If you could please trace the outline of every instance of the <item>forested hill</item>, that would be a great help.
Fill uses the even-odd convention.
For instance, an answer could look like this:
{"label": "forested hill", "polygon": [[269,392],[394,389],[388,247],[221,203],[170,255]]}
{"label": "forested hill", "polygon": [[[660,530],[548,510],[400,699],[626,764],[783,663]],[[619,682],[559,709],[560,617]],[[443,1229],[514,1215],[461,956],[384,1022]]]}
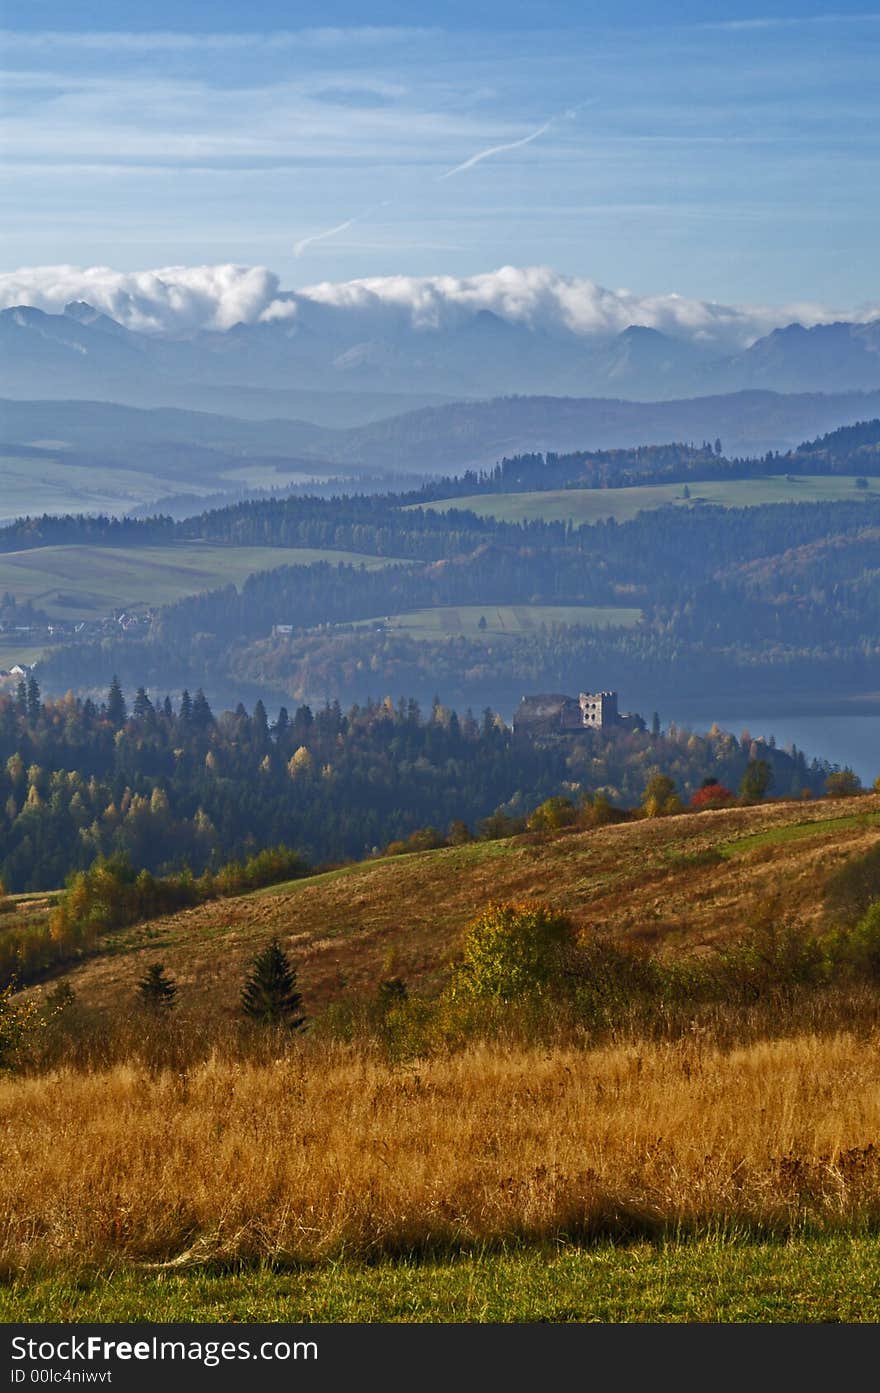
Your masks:
{"label": "forested hill", "polygon": [[115,683],[101,705],[69,697],[44,703],[34,679],[17,699],[0,698],[0,878],[10,890],[40,890],[60,885],[70,871],[90,865],[97,855],[126,854],[135,866],[159,872],[189,866],[196,872],[284,841],[313,862],[356,857],[430,826],[421,844],[438,844],[449,834],[467,839],[486,818],[485,835],[498,835],[551,795],[576,799],[603,789],[612,801],[637,805],[653,772],[667,774],[685,801],[709,778],[737,791],[751,761],[764,760],[776,795],[822,792],[829,768],[766,743],[722,733],[594,731],[539,746],[518,738],[488,709],[479,720],[437,704],[423,715],[415,701],[387,701],[343,712],[336,702],[314,711],[306,705],[270,724],[262,703],[215,716],[203,695],[153,703],[142,690],[128,701]]}
{"label": "forested hill", "polygon": [[563,454],[548,451],[502,458],[493,468],[433,480],[408,497],[410,502],[427,502],[455,496],[577,488],[616,488],[658,483],[758,478],[780,475],[862,475],[869,477],[880,475],[880,418],[841,429],[784,453],[769,453],[755,457],[725,457],[720,437],[697,446],[681,442],[624,449],[581,451]]}
{"label": "forested hill", "polygon": [[47,514],[25,518],[0,529],[0,553],[50,545],[80,544],[117,546],[161,544],[198,539],[227,541],[242,545],[296,545],[435,559],[476,546],[490,533],[495,541],[514,542],[527,538],[554,543],[563,540],[570,529],[559,523],[506,523],[467,514],[466,520],[425,518],[415,507],[405,518],[398,515],[399,508],[458,496],[568,488],[618,488],[653,483],[762,477],[788,474],[877,476],[880,472],[880,418],[838,430],[781,455],[746,458],[724,456],[720,437],[697,446],[681,442],[624,449],[557,454],[552,452],[504,457],[491,469],[447,476],[405,493],[350,494],[331,497],[302,496],[259,499],[213,508],[179,522],[162,515],[145,518]]}

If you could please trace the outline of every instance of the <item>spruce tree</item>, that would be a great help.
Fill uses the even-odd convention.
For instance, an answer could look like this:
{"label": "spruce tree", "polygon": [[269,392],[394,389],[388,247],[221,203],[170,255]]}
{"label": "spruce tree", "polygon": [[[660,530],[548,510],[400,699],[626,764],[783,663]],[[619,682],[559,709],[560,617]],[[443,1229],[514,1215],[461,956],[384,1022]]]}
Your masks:
{"label": "spruce tree", "polygon": [[293,1029],[302,1028],[306,1016],[299,1014],[302,1000],[296,989],[296,972],[280,945],[278,938],[274,937],[266,948],[255,956],[241,993],[241,1006],[245,1015],[269,1025],[283,1024]]}
{"label": "spruce tree", "polygon": [[26,706],[28,719],[34,721],[38,720],[41,710],[41,693],[39,685],[35,677],[31,674],[27,677],[26,694]]}
{"label": "spruce tree", "polygon": [[115,728],[121,728],[125,722],[127,714],[127,709],[125,700],[118,677],[114,675],[109,689],[106,710],[107,717]]}
{"label": "spruce tree", "polygon": [[198,729],[205,730],[213,724],[214,718],[212,711],[202,688],[198,688],[192,703],[191,712],[191,721]]}
{"label": "spruce tree", "polygon": [[176,983],[166,972],[162,963],[155,963],[150,966],[143,978],[138,981],[137,988],[141,1004],[158,1013],[168,1011],[174,1007],[178,989]]}

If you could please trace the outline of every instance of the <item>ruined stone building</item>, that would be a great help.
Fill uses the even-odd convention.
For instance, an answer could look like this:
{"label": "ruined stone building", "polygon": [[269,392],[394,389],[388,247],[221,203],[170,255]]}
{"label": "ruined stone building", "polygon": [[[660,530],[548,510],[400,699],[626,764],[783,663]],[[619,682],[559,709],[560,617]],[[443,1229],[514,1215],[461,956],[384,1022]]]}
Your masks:
{"label": "ruined stone building", "polygon": [[645,729],[645,723],[641,716],[631,713],[621,713],[618,708],[618,694],[612,690],[594,693],[583,692],[576,698],[559,694],[544,694],[522,697],[513,719],[513,733],[531,736],[573,733],[586,730],[603,730],[614,728],[636,730]]}

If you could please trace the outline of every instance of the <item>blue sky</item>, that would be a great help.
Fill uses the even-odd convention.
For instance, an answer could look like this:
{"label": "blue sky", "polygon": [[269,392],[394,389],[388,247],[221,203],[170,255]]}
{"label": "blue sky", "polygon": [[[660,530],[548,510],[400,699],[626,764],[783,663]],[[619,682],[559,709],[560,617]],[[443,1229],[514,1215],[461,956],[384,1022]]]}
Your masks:
{"label": "blue sky", "polygon": [[839,16],[820,4],[620,3],[397,4],[180,3],[156,0],[147,8],[89,0],[4,0],[1,62],[5,120],[4,265],[103,264],[126,270],[174,264],[235,262],[270,266],[288,287],[367,276],[469,274],[504,265],[543,265],[642,293],[671,292],[734,303],[807,299],[847,308],[878,299],[880,8],[850,3]]}

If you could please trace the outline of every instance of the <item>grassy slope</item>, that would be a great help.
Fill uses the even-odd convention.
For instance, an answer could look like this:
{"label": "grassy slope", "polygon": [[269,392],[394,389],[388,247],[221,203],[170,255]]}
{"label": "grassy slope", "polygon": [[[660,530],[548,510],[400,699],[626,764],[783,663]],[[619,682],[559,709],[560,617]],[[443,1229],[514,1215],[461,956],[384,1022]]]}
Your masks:
{"label": "grassy slope", "polygon": [[[356,627],[366,628],[377,625],[396,630],[418,640],[427,641],[459,636],[520,637],[533,632],[543,625],[559,624],[600,628],[611,626],[631,627],[640,621],[642,611],[636,608],[565,605],[536,605],[498,606],[490,603],[485,605],[445,606],[416,610],[386,618],[382,616],[360,622]],[[486,619],[486,627],[482,631],[479,627],[481,617]]]}
{"label": "grassy slope", "polygon": [[780,476],[745,480],[689,482],[690,499],[683,498],[683,483],[603,489],[574,489],[461,497],[431,504],[436,509],[450,508],[471,510],[479,515],[514,521],[537,519],[570,521],[578,525],[613,517],[620,522],[629,520],[642,510],[652,510],[670,504],[680,508],[693,508],[709,503],[730,507],[758,506],[783,502],[823,502],[877,497],[877,484],[863,492],[856,490],[854,477],[797,476],[792,481]]}
{"label": "grassy slope", "polygon": [[[478,1214],[492,1211],[496,1150],[508,1176],[528,1139],[567,1172],[558,1153],[565,1132],[582,1164],[590,1143],[604,1156],[619,1131],[611,1175],[657,1188],[677,1176],[679,1210],[705,1199],[710,1170],[725,1185],[748,1130],[729,1089],[732,1070],[751,1130],[764,1131],[752,1161],[760,1185],[777,1181],[778,1153],[811,1145],[825,1168],[829,1146],[861,1145],[872,1132],[873,1047],[839,1038],[821,1046],[805,1038],[701,1058],[697,1071],[670,1046],[645,1047],[637,1061],[610,1048],[605,1065],[615,1090],[583,1094],[580,1113],[562,1096],[602,1068],[602,1050],[579,1060],[502,1056],[484,1062],[492,1096],[466,1105],[444,1073],[468,1068],[454,1060],[425,1066],[412,1086],[425,1084],[424,1124],[445,1131],[448,1155],[420,1134],[408,1070],[390,1070],[369,1088],[362,1064],[352,1080],[328,1059],[313,1077],[293,1060],[290,1081],[271,1069],[223,1079],[221,1066],[208,1065],[190,1081],[202,1103],[160,1077],[148,1084],[126,1069],[107,1076],[60,1078],[48,1089],[21,1080],[22,1096],[6,1118],[54,1175],[35,1178],[38,1194],[27,1203],[73,1206],[84,1229],[105,1224],[107,1206],[138,1206],[137,1157],[154,1158],[160,1132],[164,1138],[160,1172],[147,1163],[163,1216],[178,1214],[186,1232],[197,1210],[196,1186],[174,1178],[171,1150],[186,1149],[207,1106],[205,1203],[232,1205],[240,1173],[256,1176],[236,1150],[251,1134],[232,1118],[233,1105],[250,1119],[258,1102],[266,1117],[250,1146],[276,1146],[294,1169],[302,1148],[288,1145],[294,1125],[280,1113],[291,1106],[323,1160],[281,1186],[297,1203],[310,1203],[305,1177],[335,1176],[343,1162],[329,1150],[352,1145],[345,1186],[349,1208],[360,1195],[373,1222],[384,1192],[408,1174],[448,1187],[489,1186],[475,1201]],[[680,947],[735,933],[757,903],[784,889],[787,910],[808,924],[821,914],[821,880],[843,857],[877,840],[880,797],[772,805],[467,847],[379,860],[171,917],[121,937],[116,951],[69,974],[81,1001],[130,1003],[134,977],[158,954],[178,976],[189,1000],[210,1014],[233,1010],[245,960],[275,930],[295,949],[309,1011],[348,985],[365,987],[387,973],[391,949],[396,970],[421,987],[437,980],[467,918],[490,897],[535,895],[565,905],[582,922]],[[100,1242],[26,1274],[13,1262],[0,1286],[0,1320],[523,1321],[877,1321],[880,1242],[872,1229],[794,1233],[780,1243],[753,1234],[744,1222],[722,1225],[722,1236],[589,1243],[585,1246],[471,1244],[428,1260],[330,1260],[304,1265],[217,1267],[209,1261],[152,1271],[122,1255],[100,1260]],[[386,1174],[379,1139],[394,1137],[401,1154]],[[238,1187],[245,1220],[256,1203],[255,1180]],[[65,1161],[39,1139],[49,1127],[60,1148],[83,1148]],[[661,1132],[674,1165],[668,1176],[656,1158]],[[103,1137],[112,1116],[125,1133],[125,1144]],[[74,1250],[78,1241],[66,1217],[58,1235]],[[317,1098],[308,1114],[306,1092],[328,1087],[332,1096]],[[412,1197],[410,1224],[431,1209]],[[724,1203],[738,1213],[744,1200],[738,1188]],[[530,1197],[540,1173],[526,1157]],[[11,1106],[20,1087],[9,1082],[2,1099]],[[729,1138],[722,1125],[725,1108],[736,1122]],[[266,1221],[277,1219],[271,1181]],[[353,1177],[357,1166],[369,1174],[365,1191]],[[698,1163],[699,1184],[688,1178],[687,1160]],[[74,1087],[89,1095],[81,1105],[67,1096]],[[213,1176],[226,1146],[227,1172]],[[761,1109],[747,1102],[748,1087],[761,1098]],[[515,1122],[527,1102],[529,1127]],[[666,1091],[660,1108],[649,1087]],[[165,1251],[187,1246],[173,1235]],[[562,1184],[551,1164],[547,1185]],[[198,1221],[210,1238],[213,1219]],[[553,1104],[546,1118],[536,1099]]]}
{"label": "grassy slope", "polygon": [[0,555],[0,592],[8,590],[21,602],[29,599],[53,617],[72,619],[105,615],[115,609],[169,603],[182,596],[230,583],[239,584],[253,573],[285,565],[300,565],[323,561],[366,565],[370,569],[391,564],[390,559],[347,552],[304,548],[239,547],[195,542],[181,545],[132,548],[65,546],[38,548]]}
{"label": "grassy slope", "polygon": [[[807,924],[817,924],[823,910],[817,885],[846,856],[875,843],[880,829],[880,796],[870,795],[857,799],[790,803],[681,816],[542,838],[523,837],[361,863],[245,897],[211,903],[126,932],[113,939],[111,951],[74,969],[68,977],[83,1002],[130,1002],[134,982],[158,956],[178,978],[193,1014],[237,1013],[239,987],[250,957],[276,932],[296,957],[306,1007],[312,1015],[342,991],[370,990],[393,970],[418,989],[438,986],[467,921],[491,899],[537,898],[567,909],[579,924],[679,950],[719,941],[743,928],[755,908],[777,894],[784,895],[785,910]],[[698,856],[714,849],[718,860]]]}
{"label": "grassy slope", "polygon": [[[128,470],[122,472],[110,466],[97,464],[91,469],[72,467],[62,458],[37,459],[0,453],[0,525],[28,513],[103,512],[118,513],[138,504],[149,502],[170,491],[170,481],[144,471]],[[177,480],[178,487],[183,487],[185,480]]]}

